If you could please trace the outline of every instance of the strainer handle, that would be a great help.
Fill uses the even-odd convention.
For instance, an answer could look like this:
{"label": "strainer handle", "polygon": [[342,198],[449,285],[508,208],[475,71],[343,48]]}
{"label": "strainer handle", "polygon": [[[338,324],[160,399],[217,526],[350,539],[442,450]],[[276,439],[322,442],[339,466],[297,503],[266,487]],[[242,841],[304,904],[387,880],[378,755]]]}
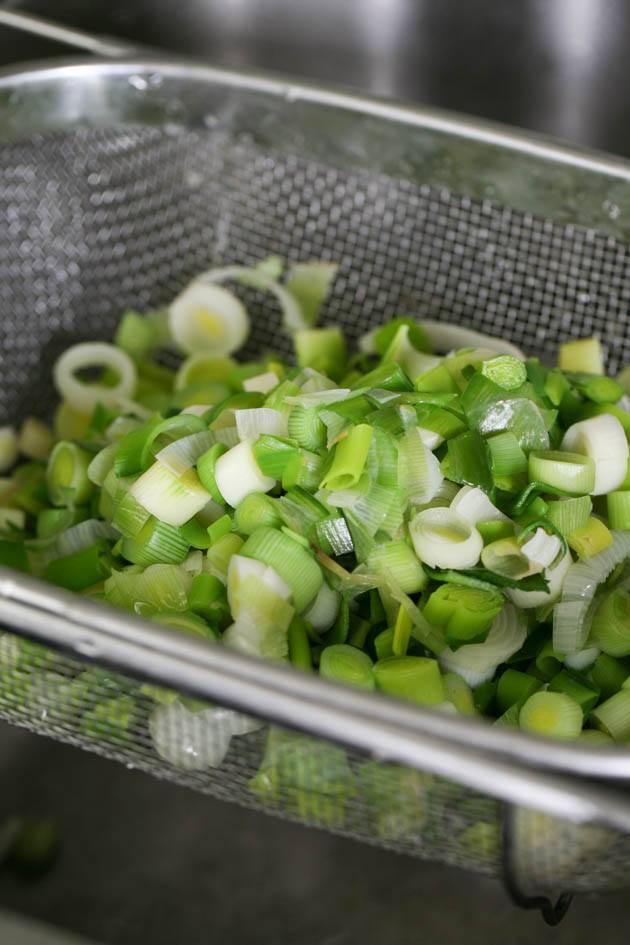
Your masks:
{"label": "strainer handle", "polygon": [[0,25],[38,36],[45,39],[71,46],[77,49],[107,58],[117,58],[138,52],[139,47],[118,39],[108,37],[102,37],[59,24],[51,20],[30,14],[6,9],[0,9]]}

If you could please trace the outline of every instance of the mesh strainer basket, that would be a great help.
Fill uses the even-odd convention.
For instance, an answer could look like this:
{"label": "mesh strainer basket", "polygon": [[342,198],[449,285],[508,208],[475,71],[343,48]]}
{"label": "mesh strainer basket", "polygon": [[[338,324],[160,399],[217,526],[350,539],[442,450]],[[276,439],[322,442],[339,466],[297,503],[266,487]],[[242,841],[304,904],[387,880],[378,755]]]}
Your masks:
{"label": "mesh strainer basket", "polygon": [[[352,339],[395,312],[452,321],[509,339],[544,360],[563,339],[597,333],[606,342],[611,372],[630,360],[629,164],[470,121],[268,78],[151,58],[123,62],[97,61],[29,67],[0,79],[0,358],[0,423],[50,410],[52,362],[70,342],[110,336],[124,308],[159,308],[198,272],[228,262],[252,263],[272,253],[291,260],[332,259],[341,267],[322,321],[339,324]],[[528,894],[609,888],[625,884],[630,858],[630,751],[548,743],[471,720],[440,715],[270,666],[102,607],[5,570],[0,583],[0,718],[201,791],[423,858],[433,858],[493,876],[506,875],[511,888]],[[245,355],[270,347],[289,354],[277,312],[263,297],[254,297],[254,327]],[[190,711],[189,695],[209,701],[206,709]],[[153,685],[170,689],[156,709]]]}

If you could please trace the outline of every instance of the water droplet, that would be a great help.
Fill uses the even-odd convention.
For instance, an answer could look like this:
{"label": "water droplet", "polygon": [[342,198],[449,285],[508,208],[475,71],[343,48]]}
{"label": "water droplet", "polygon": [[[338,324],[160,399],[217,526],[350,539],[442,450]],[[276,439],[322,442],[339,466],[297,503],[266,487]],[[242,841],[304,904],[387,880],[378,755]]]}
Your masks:
{"label": "water droplet", "polygon": [[128,77],[128,83],[134,88],[139,91],[143,91],[147,89],[148,85],[148,81],[145,77],[138,75],[132,75]]}

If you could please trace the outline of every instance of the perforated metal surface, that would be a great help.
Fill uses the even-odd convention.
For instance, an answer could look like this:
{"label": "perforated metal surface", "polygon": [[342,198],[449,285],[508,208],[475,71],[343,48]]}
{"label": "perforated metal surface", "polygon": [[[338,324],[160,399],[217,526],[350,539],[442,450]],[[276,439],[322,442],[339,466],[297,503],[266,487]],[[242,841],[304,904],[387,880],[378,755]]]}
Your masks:
{"label": "perforated metal surface", "polygon": [[[291,259],[320,258],[337,260],[342,266],[323,319],[339,323],[352,338],[395,312],[447,319],[509,338],[535,354],[551,357],[559,340],[596,331],[609,346],[611,371],[630,358],[630,258],[627,245],[587,229],[565,226],[430,187],[363,173],[353,174],[285,154],[261,153],[251,141],[231,138],[223,132],[128,128],[117,131],[83,130],[1,147],[0,212],[6,224],[0,237],[0,356],[5,374],[0,399],[0,419],[47,406],[51,392],[49,368],[60,351],[76,338],[109,337],[123,309],[159,307],[200,270],[220,262],[252,262],[274,252]],[[245,356],[269,347],[288,354],[288,339],[278,330],[278,315],[263,296],[254,303],[254,328]]]}
{"label": "perforated metal surface", "polygon": [[[292,260],[323,258],[340,262],[340,270],[323,320],[340,324],[352,339],[395,312],[442,318],[508,338],[532,353],[549,358],[561,339],[597,332],[608,345],[611,371],[629,359],[630,262],[627,244],[584,228],[560,224],[421,184],[360,171],[353,172],[256,145],[252,138],[211,128],[186,131],[170,126],[71,131],[0,146],[0,213],[6,224],[0,236],[0,423],[28,412],[46,414],[52,403],[49,367],[72,340],[110,337],[122,310],[160,307],[198,271],[223,262],[254,262],[273,252]],[[173,766],[158,755],[147,723],[156,705],[132,683],[93,678],[89,690],[64,687],[63,679],[74,680],[83,667],[67,657],[15,654],[7,636],[0,648],[0,717],[208,793],[416,855],[438,859],[494,875],[500,871],[499,814],[495,802],[421,773],[379,768],[358,754],[327,746],[319,749],[280,740],[281,768],[265,754],[269,729],[234,737],[224,762],[200,771]],[[535,875],[539,884],[568,884],[576,890],[623,884],[630,857],[630,840],[601,833],[555,832],[544,822],[522,818],[518,860],[524,877]],[[278,314],[264,297],[249,296],[254,327],[245,356],[270,348],[289,354],[289,340],[280,332]],[[94,704],[118,697],[128,695],[120,710],[131,714],[123,737],[93,714]],[[334,768],[329,780],[322,774],[314,792],[302,781],[305,762],[308,770]],[[205,733],[205,749],[213,753],[212,734]],[[189,734],[183,731],[174,738],[184,745]]]}

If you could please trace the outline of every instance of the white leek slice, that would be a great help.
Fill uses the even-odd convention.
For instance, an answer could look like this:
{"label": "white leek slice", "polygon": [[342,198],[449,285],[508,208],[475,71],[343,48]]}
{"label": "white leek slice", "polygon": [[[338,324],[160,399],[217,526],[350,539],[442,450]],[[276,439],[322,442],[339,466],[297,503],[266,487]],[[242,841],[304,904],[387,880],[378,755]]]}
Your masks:
{"label": "white leek slice", "polygon": [[598,586],[607,579],[615,567],[630,556],[630,531],[613,531],[613,544],[591,558],[573,563],[569,569],[563,584],[561,600],[554,606],[553,625],[553,647],[556,652],[564,654],[573,654],[584,648],[590,628],[589,609]]}
{"label": "white leek slice", "polygon": [[8,508],[0,506],[0,531],[15,529],[21,530],[25,527],[26,516],[24,511],[20,509]]}
{"label": "white leek slice", "polygon": [[628,442],[622,425],[617,418],[609,414],[603,414],[576,423],[569,427],[564,436],[561,445],[562,450],[579,453],[590,457],[595,462],[595,485],[591,494],[596,495],[606,494],[618,488],[624,480],[627,472],[629,455]]}
{"label": "white leek slice", "polygon": [[521,648],[527,636],[526,623],[523,616],[510,604],[506,604],[494,621],[485,641],[477,644],[467,644],[453,651],[448,647],[439,654],[438,659],[443,669],[457,673],[473,688],[492,678],[497,667]]}
{"label": "white leek slice", "polygon": [[[116,407],[129,398],[133,397],[136,385],[136,368],[131,358],[119,348],[103,342],[85,342],[73,346],[65,350],[55,364],[53,374],[55,385],[61,397],[68,403],[71,408],[85,415],[90,415],[99,402],[108,407]],[[91,368],[102,368],[112,370],[118,377],[118,382],[112,386],[81,382],[76,375],[78,371]]]}
{"label": "white leek slice", "polygon": [[[251,604],[247,591],[257,583],[264,586],[276,596],[282,600],[289,600],[292,592],[286,583],[274,569],[255,559],[235,554],[229,560],[227,579],[227,586],[228,600],[232,615],[236,621],[247,611]],[[269,615],[272,620],[274,615]]]}
{"label": "white leek slice", "polygon": [[565,665],[571,669],[580,672],[591,667],[602,651],[598,646],[593,645],[585,648],[573,654],[565,656],[564,661]]}
{"label": "white leek slice", "polygon": [[261,291],[266,291],[274,295],[281,308],[284,327],[289,331],[301,330],[309,327],[304,317],[300,306],[294,297],[273,278],[260,269],[240,266],[231,266],[212,269],[199,276],[197,281],[203,283],[217,284],[229,281],[233,281],[250,286]]}
{"label": "white leek slice", "polygon": [[181,476],[177,476],[159,462],[156,462],[131,485],[130,492],[145,509],[161,521],[174,526],[179,526],[187,522],[207,505],[209,496],[193,470],[188,470]]}
{"label": "white leek slice", "polygon": [[429,430],[418,425],[416,429],[424,446],[431,451],[435,450],[438,447],[444,442],[444,437],[437,433],[431,430]]}
{"label": "white leek slice", "polygon": [[244,498],[253,492],[268,492],[275,486],[275,479],[265,475],[261,471],[256,461],[251,443],[247,441],[243,441],[217,459],[215,467],[215,480],[218,488],[225,501],[232,507],[236,508]]}
{"label": "white leek slice", "polygon": [[561,593],[564,580],[573,560],[569,550],[553,568],[546,568],[543,575],[548,583],[549,591],[525,591],[515,588],[504,588],[505,593],[516,606],[524,610],[530,609],[552,603],[557,600]]}
{"label": "white leek slice", "polygon": [[182,568],[195,577],[203,571],[204,561],[204,556],[202,551],[194,548],[188,555],[181,564]]}
{"label": "white leek slice", "polygon": [[451,510],[465,519],[473,526],[482,521],[509,521],[508,517],[501,512],[490,500],[482,488],[466,485],[459,490],[450,505]]}
{"label": "white leek slice", "polygon": [[279,384],[279,377],[272,371],[268,371],[243,380],[243,389],[247,392],[257,392],[265,394],[274,389]]}
{"label": "white leek slice", "polygon": [[478,348],[485,347],[497,352],[510,354],[522,360],[526,359],[525,354],[517,347],[505,339],[487,335],[455,324],[433,320],[421,320],[417,323],[424,329],[434,350],[443,353],[464,348]]}
{"label": "white leek slice", "polygon": [[303,618],[317,631],[323,632],[329,629],[335,621],[339,609],[340,601],[340,594],[334,590],[324,581],[313,602],[303,614]]}
{"label": "white leek slice", "polygon": [[212,709],[192,712],[177,701],[167,705],[158,705],[153,711],[149,719],[149,728],[156,751],[160,757],[177,768],[188,771],[199,771],[218,766],[222,763],[228,751],[231,737],[231,733],[225,723],[215,720]]}
{"label": "white leek slice", "polygon": [[521,545],[521,551],[530,562],[538,565],[544,568],[550,567],[559,555],[562,548],[562,544],[559,538],[555,535],[548,534],[542,527],[538,527],[530,538],[525,543]]}
{"label": "white leek slice", "polygon": [[26,417],[19,432],[18,443],[19,452],[23,455],[35,460],[46,461],[54,445],[54,438],[52,432],[48,426],[36,418],[32,417]]}
{"label": "white leek slice", "polygon": [[431,567],[451,569],[464,569],[474,567],[478,562],[483,546],[481,535],[473,525],[460,515],[447,508],[439,507],[424,510],[418,513],[409,524],[409,532],[418,558]]}
{"label": "white leek slice", "polygon": [[269,434],[277,436],[288,436],[288,422],[287,415],[277,410],[266,407],[258,408],[238,409],[234,411],[236,426],[240,440],[255,440],[260,434]]}
{"label": "white leek slice", "polygon": [[246,309],[235,295],[220,286],[197,280],[191,284],[171,302],[169,310],[169,327],[173,339],[180,349],[190,355],[201,351],[215,353],[221,355],[229,354],[242,346],[248,336],[250,324]]}
{"label": "white leek slice", "polygon": [[18,440],[17,435],[13,427],[7,426],[0,427],[0,473],[3,473],[11,469],[18,457]]}

